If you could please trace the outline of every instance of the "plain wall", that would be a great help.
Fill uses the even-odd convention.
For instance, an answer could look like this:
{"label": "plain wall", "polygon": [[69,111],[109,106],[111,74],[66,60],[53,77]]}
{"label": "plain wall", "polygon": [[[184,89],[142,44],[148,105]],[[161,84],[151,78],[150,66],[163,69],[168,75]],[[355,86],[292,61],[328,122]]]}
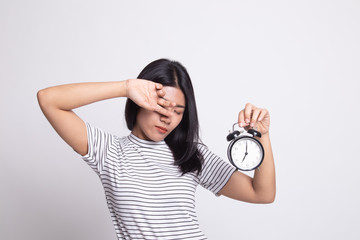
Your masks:
{"label": "plain wall", "polygon": [[[198,106],[202,140],[214,152],[227,161],[226,154],[228,144],[225,139],[240,110],[249,102],[269,110],[271,118],[270,135],[276,164],[277,182],[277,195],[274,203],[266,205],[251,204],[216,196],[199,186],[196,197],[198,218],[202,229],[210,239],[359,239],[359,166],[359,128],[360,2],[347,0],[311,1],[173,1],[45,0],[30,1],[20,0],[0,0],[0,148],[0,239],[62,240],[67,239],[116,239],[101,183],[93,171],[55,132],[40,111],[36,97],[37,90],[50,86],[76,82],[113,81],[135,78],[149,62],[164,57],[179,61],[187,68],[193,81]],[[129,134],[124,119],[124,99],[113,99],[80,108],[75,110],[83,119],[105,130],[121,136]]]}

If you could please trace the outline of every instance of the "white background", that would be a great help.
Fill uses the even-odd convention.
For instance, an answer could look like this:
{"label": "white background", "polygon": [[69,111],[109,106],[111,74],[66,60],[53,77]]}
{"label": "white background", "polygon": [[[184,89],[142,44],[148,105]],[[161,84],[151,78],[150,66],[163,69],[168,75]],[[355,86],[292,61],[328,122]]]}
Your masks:
{"label": "white background", "polygon": [[[359,239],[359,166],[359,127],[360,5],[359,1],[342,0],[322,1],[168,1],[112,1],[76,0],[54,1],[0,0],[0,122],[0,195],[0,239],[62,240],[67,239],[116,239],[100,181],[90,167],[69,147],[60,139],[42,114],[37,104],[36,93],[39,89],[64,83],[95,81],[112,81],[135,78],[149,62],[164,57],[179,61],[187,68],[193,81],[198,106],[202,140],[211,150],[226,160],[227,143],[225,138],[233,123],[237,121],[237,113],[249,102],[268,109],[271,115],[270,135],[276,163],[277,181],[277,196],[274,204],[258,205],[235,201],[222,196],[218,198],[199,186],[196,199],[198,215],[201,227],[209,239]],[[124,99],[112,99],[75,110],[83,119],[105,130],[121,136],[128,134],[124,119]]]}

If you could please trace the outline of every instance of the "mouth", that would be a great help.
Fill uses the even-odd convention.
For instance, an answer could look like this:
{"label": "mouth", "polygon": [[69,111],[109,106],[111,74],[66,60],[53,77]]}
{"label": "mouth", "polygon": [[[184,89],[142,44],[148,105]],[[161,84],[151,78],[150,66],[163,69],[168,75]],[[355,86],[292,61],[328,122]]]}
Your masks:
{"label": "mouth", "polygon": [[159,132],[163,134],[167,132],[168,130],[166,128],[158,126],[155,126]]}

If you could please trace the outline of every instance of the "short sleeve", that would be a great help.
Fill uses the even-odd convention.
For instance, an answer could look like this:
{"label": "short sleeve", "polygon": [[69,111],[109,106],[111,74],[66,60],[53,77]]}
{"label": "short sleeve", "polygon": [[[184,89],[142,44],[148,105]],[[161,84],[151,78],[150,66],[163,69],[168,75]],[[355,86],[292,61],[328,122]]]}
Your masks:
{"label": "short sleeve", "polygon": [[203,145],[199,147],[199,152],[203,155],[204,159],[203,168],[202,166],[202,171],[199,178],[199,184],[212,192],[217,196],[221,196],[217,194],[226,184],[229,180],[232,175],[237,169],[229,163],[225,161],[210,151],[206,146]]}
{"label": "short sleeve", "polygon": [[111,150],[113,140],[113,136],[111,134],[107,133],[102,130],[87,123],[86,124],[87,131],[88,149],[88,153],[82,156],[82,159],[99,175],[102,173],[107,156]]}

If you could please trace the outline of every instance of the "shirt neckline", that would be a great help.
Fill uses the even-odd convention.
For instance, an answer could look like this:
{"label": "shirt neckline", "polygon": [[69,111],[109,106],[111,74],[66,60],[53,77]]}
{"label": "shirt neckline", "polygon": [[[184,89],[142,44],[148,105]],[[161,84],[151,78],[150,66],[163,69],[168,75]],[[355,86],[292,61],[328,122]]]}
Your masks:
{"label": "shirt neckline", "polygon": [[128,137],[129,140],[136,145],[141,147],[150,148],[166,148],[168,147],[165,141],[164,140],[156,142],[155,141],[145,140],[140,138],[136,136],[132,133],[130,133]]}

